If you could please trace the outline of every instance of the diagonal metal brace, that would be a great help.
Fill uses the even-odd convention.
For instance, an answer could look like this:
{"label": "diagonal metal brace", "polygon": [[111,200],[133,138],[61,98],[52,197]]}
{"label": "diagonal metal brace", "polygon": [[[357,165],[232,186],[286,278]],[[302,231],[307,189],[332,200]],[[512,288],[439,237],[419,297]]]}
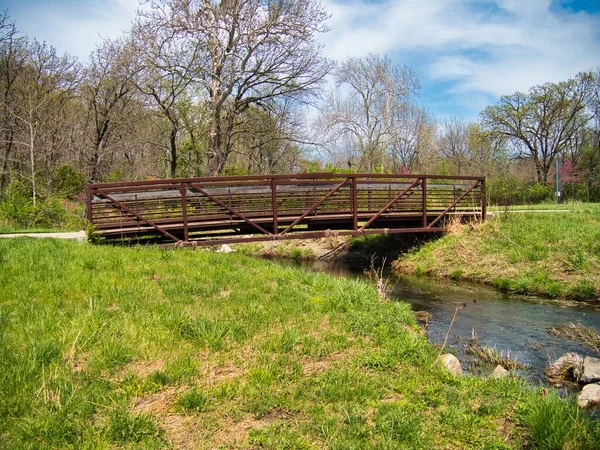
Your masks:
{"label": "diagonal metal brace", "polygon": [[412,184],[405,189],[391,201],[382,209],[376,214],[365,224],[357,231],[363,231],[372,223],[376,220],[387,210],[395,203],[403,197],[403,196],[420,183],[420,179],[416,179]]}
{"label": "diagonal metal brace", "polygon": [[120,209],[124,212],[132,215],[138,219],[138,220],[151,226],[165,236],[171,239],[176,242],[181,242],[181,240],[158,225],[152,221],[141,216],[139,214],[120,202],[115,199],[109,195],[102,191],[97,191],[97,194],[102,196],[116,205]]}
{"label": "diagonal metal brace", "polygon": [[332,190],[324,197],[316,203],[309,209],[306,211],[282,232],[281,231],[280,235],[286,234],[289,231],[302,220],[312,212],[315,210],[324,202],[336,192],[347,184],[351,179],[346,179],[338,185]]}
{"label": "diagonal metal brace", "polygon": [[230,207],[226,204],[211,195],[198,186],[190,184],[190,187],[194,189],[199,193],[205,196],[233,214],[243,220],[263,233],[272,236],[273,234],[268,231],[247,217],[243,214],[237,211]]}
{"label": "diagonal metal brace", "polygon": [[431,228],[440,220],[453,208],[467,195],[474,189],[479,186],[481,185],[481,181],[478,181],[468,189],[457,199],[447,208],[433,221],[427,226],[427,228]]}

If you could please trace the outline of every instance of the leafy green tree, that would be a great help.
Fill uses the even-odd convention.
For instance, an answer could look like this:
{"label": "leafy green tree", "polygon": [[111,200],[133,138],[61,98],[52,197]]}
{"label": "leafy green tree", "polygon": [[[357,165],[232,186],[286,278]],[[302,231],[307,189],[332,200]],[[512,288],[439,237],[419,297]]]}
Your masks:
{"label": "leafy green tree", "polygon": [[572,79],[558,83],[549,83],[532,87],[527,94],[519,92],[509,96],[503,96],[498,104],[486,108],[481,114],[484,125],[498,141],[511,142],[518,156],[531,158],[534,163],[538,181],[547,183],[549,173],[556,157],[566,150],[575,136],[589,121],[591,117],[588,111],[590,86],[594,78],[588,73],[582,73]]}

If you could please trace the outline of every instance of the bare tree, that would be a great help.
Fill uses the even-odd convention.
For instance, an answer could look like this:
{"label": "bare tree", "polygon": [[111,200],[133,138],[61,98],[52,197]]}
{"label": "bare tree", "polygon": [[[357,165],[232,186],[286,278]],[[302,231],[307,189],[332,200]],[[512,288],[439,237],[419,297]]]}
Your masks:
{"label": "bare tree", "polygon": [[66,142],[66,135],[55,132],[68,110],[68,104],[74,97],[79,80],[78,74],[79,68],[75,60],[66,55],[61,57],[57,55],[54,48],[34,40],[29,46],[27,63],[22,76],[17,79],[17,86],[19,98],[12,113],[19,126],[19,135],[14,141],[26,150],[29,174],[20,173],[31,183],[33,205],[35,205],[38,193],[37,182],[38,162],[46,160],[53,160]]}
{"label": "bare tree", "polygon": [[358,163],[358,169],[374,172],[376,168],[385,172],[384,162],[387,149],[393,144],[398,144],[406,126],[406,112],[413,97],[419,88],[419,82],[416,75],[410,68],[393,64],[388,57],[371,54],[363,58],[350,58],[338,66],[335,72],[336,89],[330,92],[325,100],[320,118],[321,128],[331,142],[348,141],[360,156]]}
{"label": "bare tree", "polygon": [[498,170],[500,170],[499,163],[506,163],[506,159],[502,153],[503,147],[502,143],[493,139],[489,132],[485,130],[480,122],[472,122],[467,124],[468,143],[470,158],[470,168],[472,175],[485,176],[496,175]]}
{"label": "bare tree", "polygon": [[85,163],[88,167],[88,177],[90,182],[96,182],[99,178],[104,157],[114,144],[120,140],[120,129],[130,126],[132,119],[130,106],[134,97],[135,88],[128,73],[127,66],[131,61],[128,49],[122,42],[105,41],[90,55],[90,62],[84,73],[84,81],[79,95],[85,111],[85,122],[86,146],[90,152],[84,152]]}
{"label": "bare tree", "polygon": [[536,170],[538,182],[547,182],[550,169],[556,156],[562,153],[575,136],[591,120],[587,110],[590,84],[592,80],[591,74],[583,73],[573,79],[555,84],[549,83],[531,88],[528,94],[518,92],[510,96],[504,96],[498,104],[487,108],[482,113],[483,122],[496,138],[512,142],[521,157],[526,156],[533,160]]}
{"label": "bare tree", "polygon": [[17,79],[22,75],[27,59],[27,43],[25,38],[19,36],[15,24],[11,21],[6,11],[0,15],[0,102],[1,106],[0,111],[0,146],[2,159],[0,169],[0,201],[8,180],[9,165],[15,145],[15,136],[17,128],[17,123],[14,112],[17,99],[16,84]]}
{"label": "bare tree", "polygon": [[467,173],[471,160],[471,150],[470,148],[468,122],[457,118],[452,118],[443,122],[443,126],[439,141],[439,145],[440,151],[450,165],[452,173],[458,175],[463,175]]}
{"label": "bare tree", "polygon": [[177,6],[172,12],[164,2],[158,1],[151,1],[152,9],[148,16],[139,18],[133,28],[131,43],[135,59],[131,61],[132,77],[138,89],[158,107],[160,114],[169,122],[169,161],[171,178],[177,175],[178,151],[178,136],[182,123],[178,102],[188,96],[193,81],[196,77],[195,71],[197,62],[203,58],[199,53],[201,49],[197,43],[190,42],[186,34],[176,30],[175,23],[178,19],[172,15],[181,8]]}
{"label": "bare tree", "polygon": [[397,119],[399,125],[398,130],[393,135],[390,142],[389,149],[390,156],[392,160],[392,169],[396,172],[405,172],[409,173],[414,172],[420,168],[425,152],[426,148],[431,142],[434,132],[435,124],[429,115],[422,109],[414,105],[408,104],[404,107],[397,110]]}
{"label": "bare tree", "polygon": [[233,148],[235,129],[240,122],[238,118],[252,105],[265,109],[273,108],[273,100],[283,97],[299,99],[313,93],[330,69],[330,63],[321,56],[321,46],[315,41],[315,34],[325,30],[326,13],[316,0],[236,0],[226,1],[204,0],[149,0],[150,9],[139,26],[170,33],[170,40],[178,43],[171,46],[195,54],[192,59],[196,64],[190,73],[188,65],[170,64],[170,71],[193,79],[194,85],[200,87],[206,95],[209,114],[208,173],[216,174],[222,171]]}
{"label": "bare tree", "polygon": [[302,136],[303,132],[302,117],[294,106],[294,102],[284,101],[278,102],[275,111],[254,107],[248,108],[242,117],[243,123],[236,127],[235,144],[232,151],[232,159],[237,161],[238,166],[246,167],[245,173],[268,174],[292,172],[298,167],[302,153],[299,145],[305,143]]}

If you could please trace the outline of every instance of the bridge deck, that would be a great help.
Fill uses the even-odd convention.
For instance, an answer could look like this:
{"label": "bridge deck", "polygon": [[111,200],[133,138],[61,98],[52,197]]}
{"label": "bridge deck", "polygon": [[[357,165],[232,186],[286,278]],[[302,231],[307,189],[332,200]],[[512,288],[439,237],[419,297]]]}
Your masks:
{"label": "bridge deck", "polygon": [[427,175],[327,174],[286,175],[233,177],[213,177],[96,184],[87,185],[87,218],[94,226],[98,234],[108,240],[161,240],[209,244],[297,238],[313,238],[332,234],[347,235],[443,231],[452,216],[465,220],[481,219],[485,217],[485,179],[480,177],[459,177]]}

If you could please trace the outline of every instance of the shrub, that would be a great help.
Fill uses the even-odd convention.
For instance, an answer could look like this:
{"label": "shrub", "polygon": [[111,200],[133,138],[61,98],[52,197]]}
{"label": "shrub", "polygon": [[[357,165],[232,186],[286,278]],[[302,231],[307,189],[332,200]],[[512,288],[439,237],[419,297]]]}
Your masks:
{"label": "shrub", "polygon": [[8,225],[17,228],[80,228],[82,224],[82,206],[56,197],[47,196],[45,192],[39,192],[34,205],[30,186],[26,182],[12,181],[5,192],[0,207],[0,219]]}
{"label": "shrub", "polygon": [[487,182],[487,188],[491,204],[504,205],[533,204],[551,200],[553,197],[553,185],[526,180],[522,180],[514,176],[503,177],[492,179]]}
{"label": "shrub", "polygon": [[53,183],[54,193],[58,196],[72,200],[75,200],[78,195],[84,190],[86,180],[84,175],[71,166],[67,165],[63,165],[54,172]]}

